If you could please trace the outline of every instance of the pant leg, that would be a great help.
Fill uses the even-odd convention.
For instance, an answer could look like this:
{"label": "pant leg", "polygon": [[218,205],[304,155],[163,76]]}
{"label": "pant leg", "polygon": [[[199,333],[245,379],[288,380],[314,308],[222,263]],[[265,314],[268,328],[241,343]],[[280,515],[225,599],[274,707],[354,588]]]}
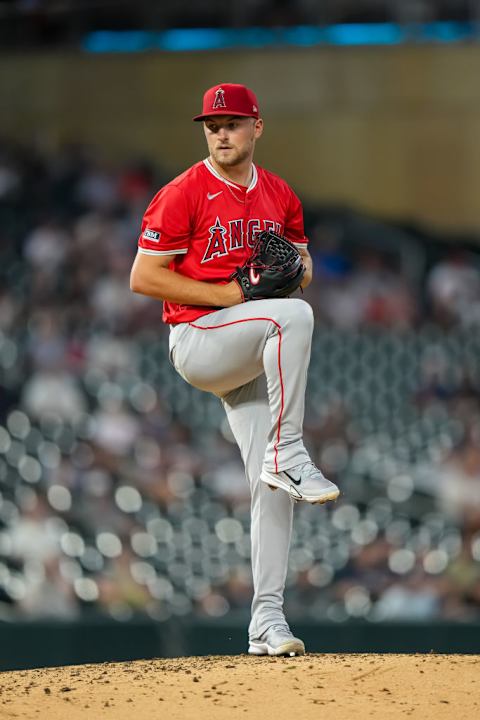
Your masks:
{"label": "pant leg", "polygon": [[214,312],[200,318],[193,323],[180,325],[173,330],[171,337],[175,366],[184,379],[195,387],[222,396],[235,389],[243,386],[265,373],[267,380],[270,423],[264,461],[265,468],[275,472],[309,460],[303,441],[303,424],[305,395],[313,326],[313,314],[310,306],[300,299],[281,299],[251,302]]}
{"label": "pant leg", "polygon": [[293,502],[287,494],[279,491],[274,492],[259,479],[271,429],[271,417],[265,377],[261,376],[247,384],[228,393],[222,399],[231,429],[239,446],[251,492],[251,554],[254,592],[251,622],[249,628],[250,639],[257,638],[270,626],[283,620],[283,600],[292,526]]}
{"label": "pant leg", "polygon": [[277,324],[275,341],[271,337],[265,345],[263,356],[264,369],[267,380],[268,394],[272,423],[264,460],[264,467],[274,472],[292,467],[310,459],[303,443],[303,426],[307,377],[310,360],[313,328],[313,313],[311,307],[303,300],[289,300],[287,304],[280,305],[276,314]]}
{"label": "pant leg", "polygon": [[292,527],[293,502],[285,492],[272,492],[260,479],[262,465],[272,470],[285,469],[310,459],[303,443],[303,424],[304,402],[313,326],[313,315],[309,304],[297,299],[258,301],[220,310],[198,319],[195,323],[178,325],[171,333],[171,357],[177,370],[187,382],[200,389],[214,393],[222,399],[232,430],[241,452],[251,490],[251,513],[252,563],[254,590],[250,638],[257,637],[271,625],[283,620],[283,597]]}

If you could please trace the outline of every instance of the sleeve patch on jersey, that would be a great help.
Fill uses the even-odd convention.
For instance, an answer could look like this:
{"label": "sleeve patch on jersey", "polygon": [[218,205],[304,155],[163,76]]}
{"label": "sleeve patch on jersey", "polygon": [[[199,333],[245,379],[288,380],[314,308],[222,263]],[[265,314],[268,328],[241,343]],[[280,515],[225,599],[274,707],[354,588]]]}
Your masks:
{"label": "sleeve patch on jersey", "polygon": [[154,242],[158,242],[160,241],[161,233],[157,231],[146,229],[143,234],[143,238]]}

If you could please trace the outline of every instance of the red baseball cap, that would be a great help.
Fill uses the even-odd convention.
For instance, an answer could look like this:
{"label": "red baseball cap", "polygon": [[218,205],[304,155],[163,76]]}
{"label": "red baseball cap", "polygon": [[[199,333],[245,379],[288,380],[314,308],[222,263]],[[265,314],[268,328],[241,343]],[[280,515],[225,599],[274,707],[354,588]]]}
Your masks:
{"label": "red baseball cap", "polygon": [[202,114],[198,115],[193,118],[194,121],[201,121],[210,116],[223,115],[241,116],[259,118],[258,102],[256,97],[252,90],[241,84],[224,83],[216,85],[205,92],[203,99],[203,107]]}

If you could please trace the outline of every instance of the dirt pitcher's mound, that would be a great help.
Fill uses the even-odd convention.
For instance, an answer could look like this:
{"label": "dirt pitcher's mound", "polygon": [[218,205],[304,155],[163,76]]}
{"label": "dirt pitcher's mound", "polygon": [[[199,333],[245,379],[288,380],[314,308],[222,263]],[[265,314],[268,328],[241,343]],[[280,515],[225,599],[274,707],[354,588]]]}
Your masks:
{"label": "dirt pitcher's mound", "polygon": [[0,720],[15,718],[42,720],[110,718],[114,720],[144,720],[161,717],[171,720],[234,720],[247,718],[254,720],[279,720],[292,717],[301,720],[351,720],[404,718],[409,715],[424,720],[450,718],[465,720],[480,718],[480,656],[436,655],[310,655],[298,658],[258,658],[245,656],[201,657],[115,663],[9,672],[0,675]]}

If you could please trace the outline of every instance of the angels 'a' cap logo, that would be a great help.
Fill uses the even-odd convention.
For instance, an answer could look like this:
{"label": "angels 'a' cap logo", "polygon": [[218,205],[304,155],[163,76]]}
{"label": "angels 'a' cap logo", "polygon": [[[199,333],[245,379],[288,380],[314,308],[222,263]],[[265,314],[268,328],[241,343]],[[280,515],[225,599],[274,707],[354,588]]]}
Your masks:
{"label": "angels 'a' cap logo", "polygon": [[259,107],[257,98],[253,91],[244,85],[229,83],[220,83],[210,88],[204,93],[203,102],[202,113],[193,118],[194,121],[203,121],[208,117],[218,115],[227,115],[259,118]]}
{"label": "angels 'a' cap logo", "polygon": [[225,95],[224,91],[222,88],[218,88],[215,93],[215,96],[214,101],[212,105],[212,109],[226,108]]}

